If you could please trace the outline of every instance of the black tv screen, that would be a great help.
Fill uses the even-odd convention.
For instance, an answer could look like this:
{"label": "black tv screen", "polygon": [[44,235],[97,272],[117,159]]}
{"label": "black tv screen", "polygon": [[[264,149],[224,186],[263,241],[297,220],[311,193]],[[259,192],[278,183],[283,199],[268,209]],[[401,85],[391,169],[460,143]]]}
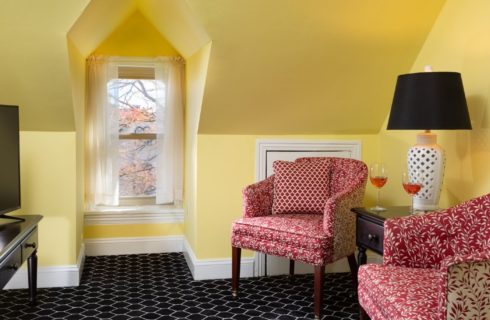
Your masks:
{"label": "black tv screen", "polygon": [[0,215],[20,208],[20,177],[19,144],[19,112],[17,106],[0,105]]}

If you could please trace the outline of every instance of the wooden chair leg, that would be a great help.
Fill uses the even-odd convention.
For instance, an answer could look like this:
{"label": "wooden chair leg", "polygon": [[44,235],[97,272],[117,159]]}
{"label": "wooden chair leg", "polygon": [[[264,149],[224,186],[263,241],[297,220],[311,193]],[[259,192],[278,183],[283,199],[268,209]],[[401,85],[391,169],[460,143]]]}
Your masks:
{"label": "wooden chair leg", "polygon": [[321,317],[322,306],[323,296],[323,286],[325,274],[325,265],[321,265],[323,266],[315,266],[314,269],[314,307],[315,319],[320,319]]}
{"label": "wooden chair leg", "polygon": [[295,268],[295,262],[294,260],[290,260],[289,263],[289,277],[291,281],[294,280]]}
{"label": "wooden chair leg", "polygon": [[[349,256],[347,256],[353,280],[353,283],[355,291],[357,292],[358,288],[358,277],[357,277],[359,265],[356,262],[355,255],[353,254]],[[362,307],[362,306],[359,305],[359,319],[362,320],[370,320],[370,318]]]}
{"label": "wooden chair leg", "polygon": [[241,253],[241,248],[236,247],[232,247],[232,294],[233,298],[236,298],[238,293],[240,275]]}
{"label": "wooden chair leg", "polygon": [[352,276],[354,289],[357,293],[358,285],[358,280],[357,276],[358,270],[358,266],[356,261],[355,254],[352,254],[347,257],[349,264]]}
{"label": "wooden chair leg", "polygon": [[359,316],[360,314],[359,319],[362,320],[370,320],[370,318],[365,311],[360,305],[359,308]]}

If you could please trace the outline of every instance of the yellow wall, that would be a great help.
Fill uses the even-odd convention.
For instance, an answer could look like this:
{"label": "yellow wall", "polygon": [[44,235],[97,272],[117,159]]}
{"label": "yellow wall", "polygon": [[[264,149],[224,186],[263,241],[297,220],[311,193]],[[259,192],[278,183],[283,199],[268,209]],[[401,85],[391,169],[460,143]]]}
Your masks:
{"label": "yellow wall", "polygon": [[185,124],[185,222],[185,233],[186,239],[191,247],[195,247],[197,220],[196,200],[197,194],[197,157],[198,143],[197,134],[201,108],[206,80],[209,57],[212,45],[209,43],[187,59],[186,72],[186,101]]}
{"label": "yellow wall", "polygon": [[160,236],[183,235],[184,227],[183,223],[168,223],[166,224],[145,224],[123,225],[95,225],[85,226],[84,231],[84,235],[86,239],[102,238],[133,237],[156,237]]}
{"label": "yellow wall", "polygon": [[[245,135],[201,135],[198,138],[197,177],[197,202],[196,209],[197,215],[196,220],[194,252],[199,259],[230,257],[230,230],[232,221],[241,216],[242,200],[241,192],[243,187],[255,181],[255,167],[256,157],[255,148],[257,139],[345,140],[359,140],[362,144],[362,160],[368,163],[378,160],[378,135],[294,136],[267,136]],[[366,204],[372,204],[375,195],[373,187],[367,186]]]}
{"label": "yellow wall", "polygon": [[60,265],[72,265],[76,263],[78,254],[76,236],[76,158],[75,143],[76,137],[74,132],[27,132],[23,131],[20,136],[21,150],[21,194],[22,208],[19,213],[26,214],[39,214],[44,216],[39,226],[39,260],[41,266]]}
{"label": "yellow wall", "polygon": [[173,47],[155,28],[139,11],[136,11],[125,21],[98,46],[93,54],[107,55],[128,56],[133,56],[137,57],[142,56],[178,56],[179,54]]}
{"label": "yellow wall", "polygon": [[[490,43],[487,38],[490,31],[490,20],[488,16],[490,9],[490,2],[485,0],[463,1],[449,0],[441,12],[410,72],[419,72],[423,70],[424,65],[432,65],[434,71],[452,71],[461,72],[473,127],[473,131],[437,131],[439,144],[446,150],[446,170],[440,204],[441,207],[448,207],[465,200],[490,192],[490,134],[488,104],[490,97]],[[387,185],[384,191],[390,204],[409,204],[409,199],[401,189],[401,164],[405,161],[407,149],[415,143],[416,131],[399,132],[382,130],[380,137],[381,158],[385,159],[391,168],[390,178],[393,183]],[[393,78],[393,88],[397,80]]]}
{"label": "yellow wall", "polygon": [[76,231],[75,236],[77,255],[82,246],[83,240],[84,210],[84,138],[84,125],[85,115],[84,111],[85,101],[85,60],[69,38],[67,42],[69,56],[70,70],[70,75],[72,91],[73,110],[75,119],[76,137]]}

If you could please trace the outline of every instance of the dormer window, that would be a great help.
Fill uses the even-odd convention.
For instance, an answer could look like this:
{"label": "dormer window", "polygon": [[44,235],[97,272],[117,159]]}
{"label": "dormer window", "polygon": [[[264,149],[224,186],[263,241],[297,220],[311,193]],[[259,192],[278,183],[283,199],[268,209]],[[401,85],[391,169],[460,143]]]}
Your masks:
{"label": "dormer window", "polygon": [[89,96],[87,110],[87,183],[86,193],[87,205],[92,210],[98,206],[142,205],[155,204],[176,204],[182,200],[183,107],[182,102],[182,74],[183,64],[176,58],[136,59],[91,57],[88,62],[89,68]]}

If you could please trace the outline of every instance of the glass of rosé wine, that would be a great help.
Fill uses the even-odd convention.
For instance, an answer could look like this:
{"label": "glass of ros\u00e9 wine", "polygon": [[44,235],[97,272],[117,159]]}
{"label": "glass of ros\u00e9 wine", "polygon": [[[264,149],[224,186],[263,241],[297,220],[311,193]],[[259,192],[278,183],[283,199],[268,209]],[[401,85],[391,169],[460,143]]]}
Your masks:
{"label": "glass of ros\u00e9 wine", "polygon": [[410,213],[413,214],[415,213],[414,206],[414,202],[413,197],[419,192],[423,186],[423,172],[420,170],[413,170],[410,172],[403,172],[402,177],[402,184],[405,191],[410,195],[411,199],[411,204]]}
{"label": "glass of ros\u00e9 wine", "polygon": [[386,183],[388,179],[387,175],[387,171],[384,163],[373,163],[372,165],[371,163],[369,174],[370,172],[370,181],[372,185],[376,188],[377,188],[377,199],[376,206],[371,208],[370,209],[370,210],[375,211],[385,211],[386,209],[380,206],[380,190]]}

